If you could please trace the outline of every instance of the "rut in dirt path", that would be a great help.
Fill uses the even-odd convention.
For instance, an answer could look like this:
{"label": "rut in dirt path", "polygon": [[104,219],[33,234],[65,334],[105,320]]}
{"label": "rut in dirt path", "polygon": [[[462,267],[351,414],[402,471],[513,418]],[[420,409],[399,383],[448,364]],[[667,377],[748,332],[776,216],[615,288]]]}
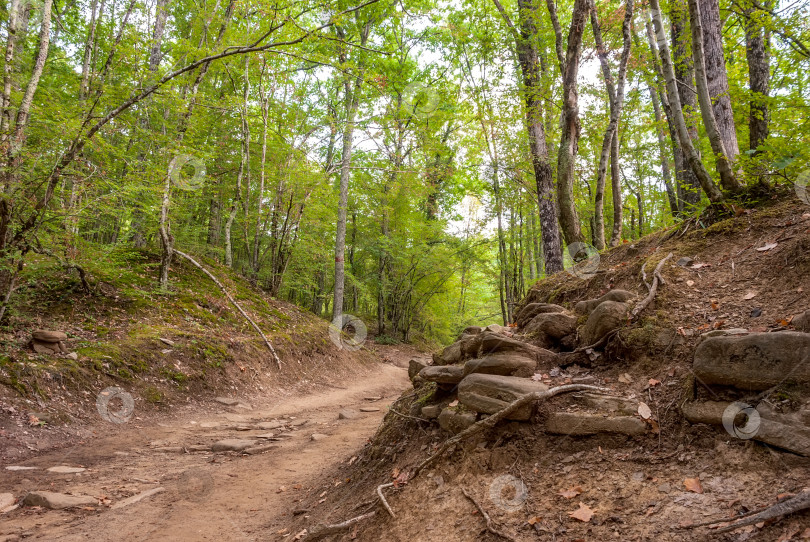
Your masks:
{"label": "rut in dirt path", "polygon": [[[0,483],[17,498],[36,490],[90,497],[83,505],[61,510],[47,510],[49,495],[29,500],[42,508],[24,506],[0,516],[0,540],[97,540],[101,541],[140,540],[273,540],[288,524],[299,500],[340,482],[329,477],[334,467],[351,459],[374,433],[389,406],[409,384],[405,369],[381,363],[361,381],[350,382],[327,392],[285,400],[272,405],[247,405],[243,400],[222,406],[223,413],[214,417],[178,419],[162,426],[130,427],[121,434],[36,457],[16,467],[36,467],[28,470],[0,470]],[[58,474],[44,469],[57,465],[84,469],[74,473]],[[295,512],[317,514],[317,510],[299,510]]]}

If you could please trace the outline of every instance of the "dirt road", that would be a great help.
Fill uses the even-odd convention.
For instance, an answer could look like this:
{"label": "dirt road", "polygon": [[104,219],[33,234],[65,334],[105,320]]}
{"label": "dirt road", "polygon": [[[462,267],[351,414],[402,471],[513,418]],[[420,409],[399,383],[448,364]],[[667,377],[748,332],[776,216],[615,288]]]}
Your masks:
{"label": "dirt road", "polygon": [[[33,458],[14,466],[37,467],[32,470],[0,470],[0,493],[11,492],[16,498],[30,491],[49,491],[96,497],[101,504],[64,510],[55,510],[26,506],[0,516],[0,541],[23,539],[27,540],[100,541],[205,540],[232,541],[273,540],[284,538],[292,513],[302,496],[319,492],[340,482],[328,477],[334,466],[350,460],[376,430],[387,408],[408,384],[407,370],[393,365],[379,363],[365,378],[313,395],[251,404],[252,409],[217,404],[213,412],[190,412],[164,422],[131,421],[113,435]],[[203,448],[223,439],[247,439],[272,449],[252,455],[228,452],[195,451],[195,446]],[[45,470],[54,466],[85,467],[84,473],[60,474]],[[163,488],[135,503],[116,508],[125,499]],[[337,419],[341,409],[350,409],[349,419]]]}

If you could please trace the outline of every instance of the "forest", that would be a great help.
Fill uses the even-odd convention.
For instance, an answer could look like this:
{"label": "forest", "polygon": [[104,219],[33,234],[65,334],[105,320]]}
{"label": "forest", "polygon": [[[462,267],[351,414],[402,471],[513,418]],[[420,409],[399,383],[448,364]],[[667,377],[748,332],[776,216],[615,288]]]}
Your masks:
{"label": "forest", "polygon": [[0,12],[5,47],[0,125],[0,324],[14,317],[27,263],[40,258],[76,272],[83,282],[92,265],[114,269],[135,252],[153,259],[155,296],[172,296],[172,264],[184,254],[225,264],[274,297],[287,300],[330,320],[357,314],[381,341],[448,340],[471,322],[511,323],[518,304],[536,279],[564,271],[581,258],[639,238],[652,231],[714,213],[733,215],[788,188],[806,197],[810,94],[810,9],[801,2],[766,0],[339,0],[198,0],[9,0]]}

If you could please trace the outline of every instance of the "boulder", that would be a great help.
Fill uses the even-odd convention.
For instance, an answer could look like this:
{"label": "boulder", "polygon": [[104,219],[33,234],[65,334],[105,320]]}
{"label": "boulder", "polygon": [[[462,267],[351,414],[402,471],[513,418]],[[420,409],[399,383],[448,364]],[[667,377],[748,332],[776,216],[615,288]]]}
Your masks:
{"label": "boulder", "polygon": [[41,330],[37,330],[32,333],[32,339],[39,342],[48,343],[58,343],[67,340],[67,336],[64,332]]}
{"label": "boulder", "polygon": [[792,324],[796,330],[804,332],[810,332],[810,309],[804,312],[794,316],[791,321],[791,325]]}
{"label": "boulder", "polygon": [[463,335],[475,335],[480,333],[483,329],[482,327],[478,326],[467,326],[462,332]]}
{"label": "boulder", "polygon": [[553,434],[577,436],[578,435],[591,435],[599,433],[619,433],[633,436],[645,434],[647,430],[647,424],[637,417],[631,416],[607,416],[585,412],[552,412],[546,420],[546,431]]}
{"label": "boulder", "polygon": [[599,298],[580,302],[575,305],[575,312],[579,314],[588,315],[596,309],[601,304],[606,301],[613,301],[623,303],[628,302],[637,296],[633,293],[625,290],[615,289],[616,290],[611,290]]}
{"label": "boulder", "polygon": [[511,352],[507,351],[493,354],[467,361],[464,366],[464,376],[474,373],[524,377],[528,377],[534,374],[537,364],[534,358],[520,352]]}
{"label": "boulder", "polygon": [[441,404],[430,405],[426,405],[421,408],[421,414],[423,418],[428,419],[434,419],[438,418],[443,409],[447,406],[447,403],[439,403]]}
{"label": "boulder", "polygon": [[463,334],[460,339],[461,345],[462,359],[465,359],[477,356],[479,350],[480,350],[482,339],[481,333],[477,333],[475,334]]}
{"label": "boulder", "polygon": [[451,433],[456,434],[468,428],[476,422],[476,414],[473,412],[460,412],[453,408],[449,407],[442,410],[438,417],[439,424],[441,428]]}
{"label": "boulder", "polygon": [[433,361],[434,365],[451,365],[459,362],[463,360],[462,345],[462,341],[456,341],[456,342],[446,347],[439,353],[433,353]]}
{"label": "boulder", "polygon": [[591,393],[583,393],[575,397],[576,402],[593,409],[600,411],[613,412],[631,416],[636,414],[638,407],[638,402],[629,400],[623,397],[597,394]]}
{"label": "boulder", "polygon": [[704,384],[726,385],[748,390],[764,390],[783,383],[810,383],[810,334],[799,332],[780,332],[778,333],[755,333],[739,336],[711,337],[703,341],[695,350],[693,369],[696,377]]}
{"label": "boulder", "polygon": [[591,345],[596,343],[610,332],[623,326],[627,321],[630,308],[628,304],[616,301],[607,300],[603,302],[592,311],[581,331],[580,334],[583,345]]}
{"label": "boulder", "polygon": [[419,373],[423,369],[429,365],[425,360],[411,359],[409,363],[408,375],[410,380],[413,380]]}
{"label": "boulder", "polygon": [[565,308],[559,305],[546,303],[529,303],[518,312],[514,319],[518,327],[522,328],[535,317],[540,314],[565,312]]}
{"label": "boulder", "polygon": [[464,367],[456,365],[448,365],[444,366],[428,366],[422,369],[419,373],[419,377],[430,382],[436,382],[442,384],[458,384],[464,376]]}
{"label": "boulder", "polygon": [[46,491],[34,491],[27,494],[23,502],[26,506],[36,506],[56,510],[81,506],[90,506],[98,504],[98,500],[92,496],[76,495],[70,495]]}
{"label": "boulder", "polygon": [[49,355],[56,354],[60,353],[62,351],[59,348],[59,343],[44,343],[37,341],[32,341],[31,345],[34,351],[39,354]]}
{"label": "boulder", "polygon": [[507,333],[511,333],[510,328],[501,325],[495,324],[491,324],[486,326],[483,331],[487,331],[504,334]]}
{"label": "boulder", "polygon": [[479,352],[479,356],[481,357],[498,352],[519,352],[534,358],[538,364],[543,366],[554,363],[556,355],[554,352],[535,346],[514,338],[485,331],[480,335],[481,341],[481,346]]}
{"label": "boulder", "polygon": [[[745,438],[749,438],[805,456],[810,456],[810,411],[806,410],[793,413],[779,413],[772,410],[766,403],[762,402],[755,408],[760,417],[758,422],[750,420],[744,424],[746,433],[740,433]],[[739,413],[744,405],[738,404],[732,408],[733,402],[722,402],[708,401],[706,402],[687,402],[682,407],[682,411],[686,419],[693,423],[704,423],[718,425],[723,425],[723,417],[728,409],[727,424],[736,417],[735,413]]]}
{"label": "boulder", "polygon": [[539,340],[546,346],[550,346],[556,343],[564,337],[576,332],[577,317],[561,312],[556,313],[542,313],[537,315],[524,327],[523,331],[527,334],[532,333],[536,334]]}
{"label": "boulder", "polygon": [[[470,374],[464,378],[459,385],[458,398],[461,403],[470,409],[481,413],[492,414],[502,409],[515,400],[526,394],[541,391],[545,391],[549,388],[543,384],[530,379],[508,376],[477,374]],[[514,420],[528,420],[533,412],[533,405],[528,405],[512,413],[508,418]]]}

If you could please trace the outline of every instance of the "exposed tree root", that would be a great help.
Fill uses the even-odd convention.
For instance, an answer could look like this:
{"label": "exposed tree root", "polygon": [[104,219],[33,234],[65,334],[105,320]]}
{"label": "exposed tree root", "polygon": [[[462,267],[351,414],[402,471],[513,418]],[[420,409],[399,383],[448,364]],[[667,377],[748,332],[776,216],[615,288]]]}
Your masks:
{"label": "exposed tree root", "polygon": [[[647,296],[640,302],[636,306],[631,313],[632,319],[636,319],[639,315],[654,299],[657,293],[658,288],[660,284],[666,284],[660,273],[663,266],[674,254],[670,253],[659,262],[655,269],[652,285],[648,286],[649,292]],[[646,273],[643,266],[642,268],[643,280],[646,286]]]}
{"label": "exposed tree root", "polygon": [[385,487],[386,488],[394,486],[394,483],[385,483],[387,484],[382,484],[378,486],[376,491],[382,503],[392,518],[396,518],[396,517],[392,509],[388,503],[382,491]]}
{"label": "exposed tree root", "polygon": [[278,368],[281,369],[281,362],[274,348],[265,335],[258,326],[247,314],[242,308],[228,292],[219,280],[211,273],[190,256],[174,248],[174,253],[186,259],[203,272],[216,284],[227,298],[238,310],[242,315],[260,335],[273,356]]}
{"label": "exposed tree root", "polygon": [[[750,513],[715,531],[718,533],[725,533],[746,526],[781,517],[790,514],[805,510],[810,508],[810,489],[807,489],[802,492],[792,497],[759,511]],[[688,525],[684,527],[689,529],[698,527],[721,524],[730,521],[727,517],[696,524]]]}
{"label": "exposed tree root", "polygon": [[487,531],[502,538],[514,542],[518,542],[512,536],[502,532],[495,527],[494,526],[492,520],[480,504],[462,487],[462,492],[475,506],[481,514],[486,523]]}
{"label": "exposed tree root", "polygon": [[376,510],[368,513],[355,517],[340,523],[328,525],[318,525],[308,530],[301,538],[297,538],[297,540],[305,540],[308,542],[319,540],[327,536],[340,533],[346,531],[356,524],[372,517],[376,515]]}

